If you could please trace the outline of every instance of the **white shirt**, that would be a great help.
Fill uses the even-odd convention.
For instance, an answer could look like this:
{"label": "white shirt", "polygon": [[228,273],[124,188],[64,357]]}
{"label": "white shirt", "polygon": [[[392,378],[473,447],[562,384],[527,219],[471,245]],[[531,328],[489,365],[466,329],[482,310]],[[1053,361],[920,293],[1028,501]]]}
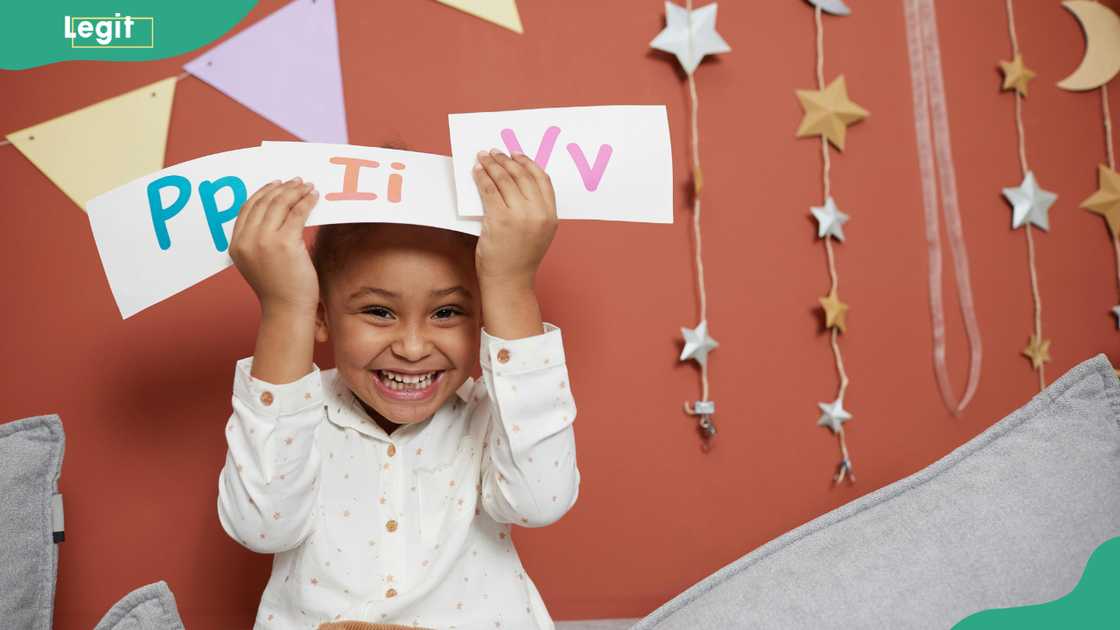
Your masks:
{"label": "white shirt", "polygon": [[526,575],[511,539],[511,524],[539,528],[559,520],[576,502],[580,480],[572,425],[577,411],[570,391],[560,329],[545,322],[543,334],[516,340],[502,340],[482,331],[480,348],[481,380],[469,378],[429,420],[396,428],[390,436],[367,416],[336,370],[314,370],[294,383],[275,385],[251,377],[251,357],[236,362],[232,414],[226,430],[228,455],[219,480],[218,513],[225,532],[252,551],[275,554],[271,576],[263,594],[254,629],[313,630],[325,621],[346,620],[392,623],[440,629],[550,629],[555,626],[532,580]]}

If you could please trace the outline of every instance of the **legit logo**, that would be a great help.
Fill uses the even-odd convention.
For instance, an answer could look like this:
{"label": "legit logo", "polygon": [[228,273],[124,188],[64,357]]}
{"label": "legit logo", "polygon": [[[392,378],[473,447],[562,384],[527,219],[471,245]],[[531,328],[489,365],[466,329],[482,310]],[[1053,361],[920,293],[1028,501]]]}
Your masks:
{"label": "legit logo", "polygon": [[116,12],[113,17],[77,17],[65,16],[64,37],[69,40],[72,48],[154,48],[154,17],[142,17],[122,16]]}

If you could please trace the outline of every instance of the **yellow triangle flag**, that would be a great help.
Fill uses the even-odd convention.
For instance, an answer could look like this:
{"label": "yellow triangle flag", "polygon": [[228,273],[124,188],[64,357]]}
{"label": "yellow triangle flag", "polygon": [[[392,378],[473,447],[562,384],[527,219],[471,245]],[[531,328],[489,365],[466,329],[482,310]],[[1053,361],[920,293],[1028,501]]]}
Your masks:
{"label": "yellow triangle flag", "polygon": [[84,209],[87,200],[140,177],[163,168],[165,151],[176,78],[172,77],[12,133],[5,137],[77,204]]}
{"label": "yellow triangle flag", "polygon": [[501,26],[518,33],[524,33],[515,0],[436,0],[441,3],[471,14]]}

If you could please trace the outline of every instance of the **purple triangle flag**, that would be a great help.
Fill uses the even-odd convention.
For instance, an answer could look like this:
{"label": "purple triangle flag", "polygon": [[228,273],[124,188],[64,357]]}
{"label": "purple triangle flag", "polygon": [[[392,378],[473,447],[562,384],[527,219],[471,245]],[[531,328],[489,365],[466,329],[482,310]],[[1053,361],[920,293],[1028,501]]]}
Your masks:
{"label": "purple triangle flag", "polygon": [[337,24],[333,0],[295,0],[186,64],[185,70],[305,141],[348,144],[346,115],[338,50]]}

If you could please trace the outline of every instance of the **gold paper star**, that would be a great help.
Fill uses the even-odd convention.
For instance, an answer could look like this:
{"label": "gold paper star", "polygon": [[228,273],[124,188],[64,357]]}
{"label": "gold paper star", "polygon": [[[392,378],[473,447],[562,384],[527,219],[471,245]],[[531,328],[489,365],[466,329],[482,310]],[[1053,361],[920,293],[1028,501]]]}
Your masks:
{"label": "gold paper star", "polygon": [[1009,90],[1013,88],[1021,95],[1026,96],[1028,91],[1028,81],[1035,77],[1036,73],[1031,70],[1024,65],[1022,55],[1017,53],[1011,62],[1004,61],[1000,61],[1000,66],[1004,75],[1003,90]]}
{"label": "gold paper star", "polygon": [[835,290],[831,290],[828,296],[818,299],[825,313],[826,319],[826,327],[831,328],[837,328],[842,332],[846,332],[846,324],[845,319],[849,306],[839,300]]}
{"label": "gold paper star", "polygon": [[1113,238],[1120,236],[1120,174],[1101,164],[1098,169],[1099,179],[1099,189],[1081,204],[1082,207],[1105,218]]}
{"label": "gold paper star", "polygon": [[1041,339],[1033,334],[1030,338],[1029,344],[1022,354],[1030,358],[1034,369],[1039,369],[1045,363],[1051,360],[1049,352],[1050,340]]}
{"label": "gold paper star", "polygon": [[835,146],[843,151],[847,125],[853,124],[868,116],[869,112],[865,110],[848,98],[844,76],[840,75],[830,84],[822,90],[797,90],[796,94],[806,112],[796,133],[797,137],[820,135],[826,138]]}

